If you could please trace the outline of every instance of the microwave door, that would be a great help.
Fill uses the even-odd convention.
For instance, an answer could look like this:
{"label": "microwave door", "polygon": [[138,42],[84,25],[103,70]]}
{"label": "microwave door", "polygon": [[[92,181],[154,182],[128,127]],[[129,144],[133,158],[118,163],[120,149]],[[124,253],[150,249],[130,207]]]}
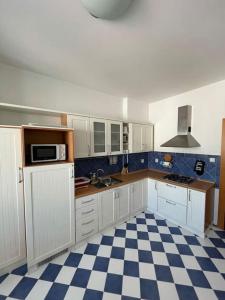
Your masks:
{"label": "microwave door", "polygon": [[32,152],[31,150],[32,161],[33,163],[37,162],[42,162],[57,161],[58,150],[56,145],[32,145]]}

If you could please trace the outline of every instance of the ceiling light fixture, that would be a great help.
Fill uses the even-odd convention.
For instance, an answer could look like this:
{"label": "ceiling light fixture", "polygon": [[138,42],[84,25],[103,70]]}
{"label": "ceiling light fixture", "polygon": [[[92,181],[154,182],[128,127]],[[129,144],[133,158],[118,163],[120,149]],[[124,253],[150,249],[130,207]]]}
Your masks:
{"label": "ceiling light fixture", "polygon": [[114,19],[118,17],[124,13],[128,8],[133,0],[81,0],[84,6],[93,17],[104,19],[110,19],[108,20]]}

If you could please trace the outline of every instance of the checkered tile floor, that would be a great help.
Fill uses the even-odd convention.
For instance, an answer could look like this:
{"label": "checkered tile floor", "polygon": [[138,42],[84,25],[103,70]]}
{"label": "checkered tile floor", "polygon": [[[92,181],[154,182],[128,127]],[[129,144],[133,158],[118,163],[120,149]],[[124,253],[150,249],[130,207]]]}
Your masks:
{"label": "checkered tile floor", "polygon": [[58,256],[49,263],[42,266],[33,274],[26,275],[26,265],[9,274],[0,278],[0,299],[59,300],[63,299],[70,300],[84,299],[88,300],[109,299],[160,299],[173,300],[180,299],[185,300],[206,299],[225,299],[225,231],[221,231],[215,228],[209,231],[208,238],[204,240],[172,224],[149,213],[142,213],[128,222],[120,225],[113,229],[105,231],[103,235],[97,235],[85,246],[75,251]]}

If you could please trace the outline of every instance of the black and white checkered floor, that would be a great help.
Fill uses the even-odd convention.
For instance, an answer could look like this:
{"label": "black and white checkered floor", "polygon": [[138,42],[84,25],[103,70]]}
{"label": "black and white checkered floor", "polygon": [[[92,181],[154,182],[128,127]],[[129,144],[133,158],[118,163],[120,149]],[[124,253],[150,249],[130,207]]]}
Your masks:
{"label": "black and white checkered floor", "polygon": [[64,299],[68,300],[129,299],[160,299],[173,300],[180,299],[185,300],[206,299],[225,299],[225,231],[221,231],[215,228],[210,230],[208,237],[204,240],[187,231],[149,213],[142,213],[128,222],[120,225],[113,229],[105,231],[103,235],[97,235],[85,246],[73,252],[66,253],[56,258],[49,263],[42,266],[33,274],[26,275],[26,265],[9,274],[0,278],[0,299],[59,300]]}

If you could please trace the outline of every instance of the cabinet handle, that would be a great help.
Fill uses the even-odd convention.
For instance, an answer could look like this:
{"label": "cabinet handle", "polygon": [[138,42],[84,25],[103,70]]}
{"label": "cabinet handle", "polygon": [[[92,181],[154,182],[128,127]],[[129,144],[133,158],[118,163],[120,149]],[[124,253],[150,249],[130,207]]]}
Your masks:
{"label": "cabinet handle", "polygon": [[115,198],[119,198],[119,192],[115,192]]}
{"label": "cabinet handle", "polygon": [[190,203],[191,199],[191,190],[189,190],[188,200]]}
{"label": "cabinet handle", "polygon": [[94,198],[91,199],[86,201],[82,201],[82,204],[86,204],[91,202],[94,201]]}
{"label": "cabinet handle", "polygon": [[155,181],[155,190],[157,190],[157,181]]}
{"label": "cabinet handle", "polygon": [[91,220],[87,222],[81,224],[84,226],[90,224],[94,222],[94,219]]}
{"label": "cabinet handle", "polygon": [[95,211],[93,210],[95,209],[91,209],[91,210],[84,212],[82,212],[82,215],[84,215],[88,214]]}
{"label": "cabinet handle", "polygon": [[91,156],[91,151],[89,143],[88,146],[88,156]]}
{"label": "cabinet handle", "polygon": [[166,203],[170,204],[175,206],[176,204],[177,203],[173,202],[166,200]]}
{"label": "cabinet handle", "polygon": [[82,234],[82,236],[86,236],[90,234],[95,230],[93,229],[88,232]]}
{"label": "cabinet handle", "polygon": [[71,178],[72,178],[76,177],[74,175],[74,165],[72,168],[72,174]]}
{"label": "cabinet handle", "polygon": [[23,178],[23,170],[20,166],[19,169],[19,183],[22,183],[24,179]]}
{"label": "cabinet handle", "polygon": [[176,186],[168,184],[166,184],[167,186],[172,188],[176,188]]}

